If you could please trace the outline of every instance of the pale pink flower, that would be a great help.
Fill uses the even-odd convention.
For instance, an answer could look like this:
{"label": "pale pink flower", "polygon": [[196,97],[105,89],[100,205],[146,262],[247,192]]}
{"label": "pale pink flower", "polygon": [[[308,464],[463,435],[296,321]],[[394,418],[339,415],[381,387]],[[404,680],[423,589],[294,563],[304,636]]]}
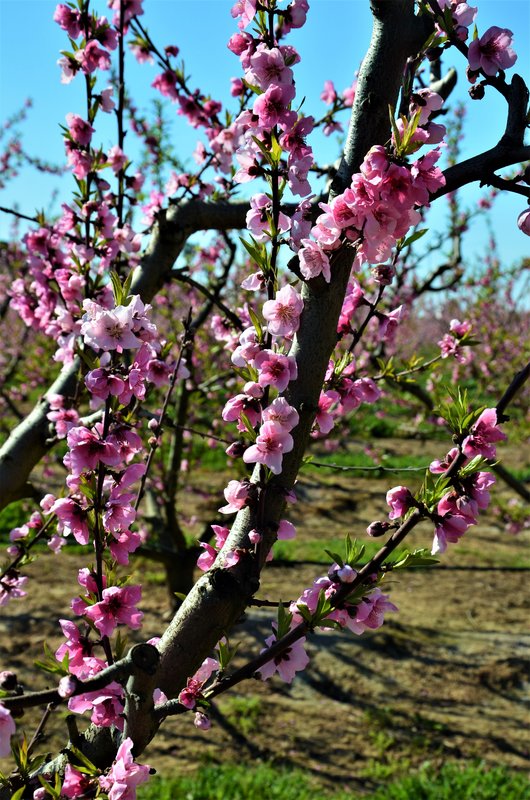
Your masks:
{"label": "pale pink flower", "polygon": [[290,431],[298,425],[299,419],[299,415],[295,408],[289,405],[286,399],[282,397],[277,397],[268,407],[264,409],[262,416],[264,422],[269,421],[274,421],[283,427],[286,431]]}
{"label": "pale pink flower", "polygon": [[247,463],[260,463],[270,468],[274,474],[279,474],[281,469],[283,454],[291,451],[293,447],[293,441],[292,436],[276,422],[269,421],[264,423],[261,427],[255,443],[246,450],[243,455],[243,460]]}
{"label": "pale pink flower", "polygon": [[11,568],[5,575],[0,582],[0,607],[6,605],[9,600],[14,599],[19,599],[26,596],[27,592],[23,590],[28,580],[27,576],[20,577],[17,571]]}
{"label": "pale pink flower", "polygon": [[141,345],[141,341],[133,332],[133,312],[132,303],[128,306],[117,306],[110,311],[89,300],[85,300],[83,306],[87,312],[81,327],[81,333],[84,337],[86,343],[96,350],[115,350],[120,353],[125,349],[138,349]]}
{"label": "pale pink flower", "polygon": [[389,601],[388,595],[383,594],[379,588],[376,588],[369,596],[364,598],[357,606],[354,611],[355,615],[347,624],[348,629],[357,634],[361,634],[368,629],[377,629],[383,625],[385,613],[389,611],[398,611],[397,607]]}
{"label": "pale pink flower", "polygon": [[107,160],[109,165],[113,171],[116,176],[123,168],[124,168],[128,161],[128,158],[118,145],[114,145],[109,151],[107,155]]}
{"label": "pale pink flower", "polygon": [[79,63],[83,72],[88,75],[97,69],[104,70],[110,69],[111,63],[110,56],[107,50],[101,48],[96,40],[92,39],[87,44],[85,48],[81,48],[75,52],[75,58]]}
{"label": "pale pink flower", "polygon": [[[304,649],[305,637],[302,637],[280,654],[270,661],[261,666],[258,673],[263,680],[267,680],[277,672],[279,677],[287,683],[291,683],[295,676],[296,672],[303,670],[309,662],[309,657]],[[268,637],[265,641],[266,646],[269,647],[277,641],[275,633]]]}
{"label": "pale pink flower", "polygon": [[238,19],[238,27],[241,29],[245,28],[252,20],[256,13],[257,0],[236,0],[231,9],[231,14],[233,18]]}
{"label": "pale pink flower", "polygon": [[337,93],[334,86],[333,81],[329,80],[324,80],[324,88],[320,96],[321,100],[328,105],[333,105],[333,104],[337,98]]}
{"label": "pale pink flower", "polygon": [[279,523],[277,533],[277,540],[290,540],[296,538],[296,529],[294,525],[286,519],[279,520]]}
{"label": "pale pink flower", "polygon": [[298,330],[300,322],[300,318],[303,308],[303,300],[299,293],[290,285],[286,285],[276,293],[275,299],[266,301],[263,307],[263,316],[268,322],[267,328],[270,333],[274,335],[292,336]]}
{"label": "pale pink flower", "polygon": [[121,744],[117,752],[115,760],[107,776],[99,777],[99,784],[108,794],[109,800],[136,800],[136,787],[149,779],[150,769],[149,765],[141,765],[136,763],[132,754],[133,740],[127,737]]}
{"label": "pale pink flower", "polygon": [[11,754],[10,737],[15,734],[16,728],[15,723],[9,710],[5,706],[0,703],[0,757],[7,757]]}
{"label": "pale pink flower", "polygon": [[462,444],[462,448],[463,452],[468,458],[472,458],[477,455],[481,455],[485,458],[495,458],[496,453],[495,442],[504,440],[508,437],[497,427],[497,413],[495,408],[487,408],[482,412],[477,420],[472,427],[470,433],[464,440]]}
{"label": "pale pink flower", "polygon": [[78,684],[76,678],[70,675],[62,677],[59,683],[58,689],[58,693],[60,697],[65,698],[72,696],[76,689]]}
{"label": "pale pink flower", "polygon": [[219,513],[228,514],[236,512],[247,505],[250,497],[250,489],[251,485],[249,481],[243,481],[231,480],[224,490],[224,494],[227,504],[219,509]]}
{"label": "pale pink flower", "polygon": [[200,711],[196,711],[194,718],[194,724],[199,730],[208,731],[211,727],[211,722],[208,716]]}
{"label": "pale pink flower", "polygon": [[487,76],[495,76],[500,69],[504,70],[513,66],[518,57],[511,47],[513,34],[510,30],[492,26],[478,39],[473,40],[469,45],[468,56],[469,65],[472,70],[482,70]]}
{"label": "pale pink flower", "polygon": [[309,239],[302,239],[300,248],[298,254],[300,261],[300,271],[304,278],[308,280],[322,274],[328,284],[331,278],[330,265],[329,258],[317,242]]}

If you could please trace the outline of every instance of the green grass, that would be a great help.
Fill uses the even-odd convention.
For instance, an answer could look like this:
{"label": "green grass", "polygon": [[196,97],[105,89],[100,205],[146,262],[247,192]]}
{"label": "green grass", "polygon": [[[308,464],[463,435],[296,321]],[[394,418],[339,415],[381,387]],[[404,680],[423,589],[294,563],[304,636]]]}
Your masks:
{"label": "green grass", "polygon": [[427,763],[415,774],[392,782],[369,794],[340,790],[336,792],[319,789],[310,775],[299,770],[289,770],[266,764],[251,767],[243,765],[235,766],[230,765],[201,767],[194,775],[167,779],[156,777],[138,791],[138,800],[248,800],[530,800],[530,780],[523,775],[514,773],[502,767],[489,769],[479,764],[468,764],[464,766],[448,763],[437,772]]}
{"label": "green grass", "polygon": [[[316,539],[299,539],[276,542],[274,546],[274,559],[289,561],[308,561],[329,564],[329,556],[325,553],[326,549],[344,556],[345,546],[344,537],[320,537]],[[361,542],[365,547],[365,552],[362,561],[366,562],[376,554],[382,545],[381,541],[369,540]]]}

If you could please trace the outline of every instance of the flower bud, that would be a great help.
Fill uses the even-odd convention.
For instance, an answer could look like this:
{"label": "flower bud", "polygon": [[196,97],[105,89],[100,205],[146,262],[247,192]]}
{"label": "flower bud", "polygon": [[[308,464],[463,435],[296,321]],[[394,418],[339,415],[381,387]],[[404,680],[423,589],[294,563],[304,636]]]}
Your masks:
{"label": "flower bud", "polygon": [[390,522],[384,521],[374,521],[367,527],[366,531],[368,535],[374,538],[382,536],[391,528],[393,527]]}

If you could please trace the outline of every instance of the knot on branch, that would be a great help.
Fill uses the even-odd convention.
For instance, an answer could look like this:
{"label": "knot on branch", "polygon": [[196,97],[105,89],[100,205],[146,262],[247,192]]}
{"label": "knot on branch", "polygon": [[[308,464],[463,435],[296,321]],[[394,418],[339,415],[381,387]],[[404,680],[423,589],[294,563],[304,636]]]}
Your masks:
{"label": "knot on branch", "polygon": [[156,647],[147,643],[141,643],[134,645],[130,652],[130,657],[133,665],[142,671],[150,675],[155,673],[160,660],[160,655]]}

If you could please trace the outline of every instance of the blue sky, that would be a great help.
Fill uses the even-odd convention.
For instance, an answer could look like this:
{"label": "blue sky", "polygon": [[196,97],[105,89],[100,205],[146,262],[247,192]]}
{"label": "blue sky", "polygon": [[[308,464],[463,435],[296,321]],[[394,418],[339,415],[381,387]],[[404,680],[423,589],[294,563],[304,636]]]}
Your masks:
{"label": "blue sky", "polygon": [[[23,131],[24,148],[29,152],[59,163],[64,162],[64,152],[59,126],[69,111],[84,113],[83,83],[79,78],[66,86],[60,83],[60,71],[56,64],[61,49],[68,47],[66,36],[51,19],[57,2],[50,0],[0,0],[0,110],[2,120],[18,109],[27,97],[32,97],[33,105]],[[229,87],[230,77],[239,75],[239,60],[226,49],[226,42],[236,28],[230,14],[231,0],[144,0],[145,24],[159,46],[173,44],[179,47],[192,86],[199,87],[230,107]],[[305,113],[322,114],[325,108],[319,97],[325,79],[332,79],[339,90],[350,84],[369,41],[371,25],[368,0],[311,0],[307,26],[291,35],[290,40],[301,54],[302,62],[296,69],[298,97],[306,96]],[[514,68],[530,82],[530,0],[477,0],[479,34],[494,24],[511,29],[515,34],[514,46],[519,57]],[[1,203],[29,214],[48,205],[54,189],[58,187],[60,199],[67,199],[70,180],[23,171],[2,193]],[[503,131],[505,102],[491,90],[483,102],[469,103],[464,155],[469,156],[494,144]],[[516,216],[524,207],[524,200],[514,195],[497,201],[492,222],[498,234],[501,255],[508,263],[528,253],[530,241],[516,227]],[[149,86],[157,72],[155,67],[137,65],[131,58],[128,73],[138,106],[146,108],[153,93]],[[180,118],[175,118],[174,133],[178,151],[184,159],[192,152],[198,134]],[[337,143],[320,137],[311,142],[318,158],[328,162],[336,159]],[[463,60],[456,52],[450,59],[459,70],[459,81],[453,99],[465,99],[467,92]],[[468,250],[482,250],[487,241],[483,223],[477,223],[469,238]],[[113,144],[113,130],[108,126],[98,128],[97,136],[105,148]],[[478,188],[469,187],[464,194],[467,203],[474,204]],[[6,235],[9,224],[5,214],[0,214],[0,235]],[[443,220],[442,207],[433,210],[433,220]],[[96,4],[106,14],[104,3]]]}

